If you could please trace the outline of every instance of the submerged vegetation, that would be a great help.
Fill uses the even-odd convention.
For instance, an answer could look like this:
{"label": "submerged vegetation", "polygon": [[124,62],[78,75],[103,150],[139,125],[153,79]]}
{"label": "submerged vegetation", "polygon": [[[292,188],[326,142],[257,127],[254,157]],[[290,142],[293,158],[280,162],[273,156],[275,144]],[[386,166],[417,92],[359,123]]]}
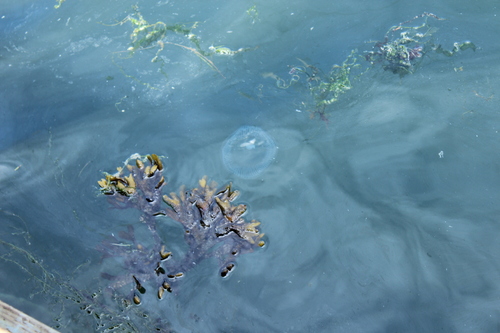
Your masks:
{"label": "submerged vegetation", "polygon": [[[154,154],[143,156],[134,153],[115,174],[104,173],[104,178],[98,181],[100,192],[115,209],[136,209],[140,214],[140,219],[133,221],[122,230],[115,230],[98,244],[96,249],[102,254],[100,276],[77,277],[89,268],[90,259],[76,268],[71,276],[64,276],[50,270],[43,260],[24,248],[29,246],[31,237],[28,233],[26,223],[17,215],[0,210],[0,214],[6,215],[5,220],[11,219],[21,226],[10,228],[13,232],[7,240],[0,239],[0,258],[10,269],[18,269],[27,276],[34,290],[29,297],[40,294],[55,307],[60,308],[60,313],[55,322],[46,322],[57,328],[65,328],[62,317],[76,305],[82,311],[70,313],[73,324],[76,317],[88,324],[97,323],[95,331],[112,332],[172,332],[169,305],[161,309],[161,317],[151,311],[159,306],[159,301],[171,295],[183,294],[187,287],[183,287],[183,282],[191,270],[204,261],[214,261],[219,267],[213,270],[213,276],[227,277],[235,270],[237,257],[265,246],[264,234],[259,231],[260,222],[254,220],[247,222],[243,217],[247,209],[246,205],[233,203],[239,194],[230,184],[220,187],[205,176],[199,180],[197,186],[189,190],[182,186],[177,193],[162,194],[162,189],[168,185],[163,173],[165,169],[159,156]],[[172,224],[176,224],[183,229],[183,234],[165,235],[165,230],[173,230]],[[24,238],[25,246],[17,245],[13,235]],[[178,245],[184,241],[188,249],[180,254]],[[89,278],[93,280],[82,283],[81,279]],[[147,307],[140,307],[141,303],[149,303]],[[196,279],[207,279],[204,275]]]}
{"label": "submerged vegetation", "polygon": [[163,67],[170,61],[161,54],[167,45],[178,47],[190,52],[195,55],[224,79],[224,75],[210,58],[212,55],[232,56],[237,54],[255,49],[256,48],[241,48],[234,50],[224,46],[211,46],[205,51],[201,46],[201,39],[193,32],[198,26],[200,22],[195,22],[189,25],[180,23],[168,24],[162,21],[151,23],[146,20],[139,10],[137,6],[133,6],[133,12],[120,21],[110,26],[122,25],[126,23],[130,23],[134,29],[130,35],[131,45],[126,51],[121,51],[116,53],[117,58],[113,57],[113,61],[124,75],[151,88],[156,88],[152,84],[145,82],[133,75],[127,73],[122,65],[118,64],[118,59],[124,60],[132,58],[136,52],[152,49],[156,51],[150,62],[159,64],[158,72],[168,79],[168,74]]}
{"label": "submerged vegetation", "polygon": [[[123,257],[125,274],[121,276],[104,275],[111,281],[112,288],[117,290],[127,284],[131,294],[127,297],[138,305],[141,301],[141,294],[145,293],[144,281],[155,281],[157,298],[162,299],[164,295],[176,289],[180,279],[185,275],[187,271],[207,258],[216,258],[219,262],[219,275],[225,277],[234,269],[236,257],[241,254],[251,252],[255,249],[264,246],[263,235],[258,228],[260,222],[253,220],[247,223],[242,216],[246,211],[246,205],[232,205],[240,192],[231,189],[231,183],[218,190],[216,182],[209,182],[205,176],[199,180],[198,187],[188,190],[182,187],[177,195],[174,191],[168,195],[162,195],[161,191],[166,182],[163,172],[163,165],[159,157],[154,154],[143,157],[136,154],[127,159],[124,167],[120,167],[115,175],[106,174],[104,178],[98,182],[102,193],[106,195],[110,203],[117,208],[135,208],[142,213],[141,220],[151,232],[151,243],[148,247],[136,241],[132,227],[121,233],[121,239],[112,236],[98,248],[107,256]],[[167,251],[168,245],[158,234],[157,227],[160,216],[166,216],[182,225],[184,229],[184,239],[190,250],[182,258]]]}
{"label": "submerged vegetation", "polygon": [[270,77],[276,80],[277,87],[281,89],[286,89],[300,81],[305,82],[307,88],[313,100],[312,108],[307,107],[312,119],[317,115],[323,120],[327,120],[326,113],[326,107],[335,102],[346,92],[353,87],[351,82],[363,74],[360,70],[361,66],[357,61],[357,51],[353,50],[341,65],[333,65],[330,71],[326,73],[322,71],[317,67],[307,63],[303,59],[298,59],[300,65],[291,66],[289,71],[290,79],[286,81],[273,73],[266,73],[264,77]]}
{"label": "submerged vegetation", "polygon": [[[433,27],[427,22],[429,17],[439,21],[445,20],[433,14],[426,12],[396,26],[391,27],[386,34],[383,41],[375,42],[373,50],[365,53],[366,60],[373,64],[381,64],[384,70],[392,72],[402,77],[408,74],[413,74],[425,54],[432,51],[443,54],[447,56],[452,56],[460,50],[465,50],[469,48],[476,50],[475,45],[468,41],[460,43],[454,43],[454,47],[451,52],[438,45],[434,44],[432,37],[438,29]],[[424,20],[419,26],[406,26],[419,18]]]}
{"label": "submerged vegetation", "polygon": [[[247,208],[244,204],[233,204],[239,194],[230,184],[220,187],[205,176],[192,188],[181,187],[178,192],[162,193],[167,184],[164,165],[159,156],[154,154],[143,156],[134,154],[113,174],[106,173],[98,183],[100,192],[115,209],[135,209],[141,218],[103,240],[98,247],[104,264],[115,258],[120,268],[102,273],[100,279],[105,281],[110,297],[100,290],[93,292],[85,292],[75,287],[64,277],[52,273],[39,258],[12,241],[0,240],[1,260],[29,274],[29,279],[41,287],[36,292],[51,294],[56,300],[65,299],[78,304],[84,312],[92,315],[99,324],[99,329],[110,331],[141,332],[133,324],[128,311],[140,309],[136,305],[146,302],[146,295],[152,295],[159,300],[183,291],[183,282],[192,269],[202,262],[212,260],[218,262],[213,274],[225,278],[233,272],[238,255],[252,252],[265,245],[258,220],[247,221],[243,218]],[[469,41],[455,42],[450,50],[435,41],[436,28],[429,23],[444,20],[431,13],[423,13],[407,21],[391,27],[380,41],[370,42],[371,49],[362,51],[352,50],[340,65],[334,64],[324,71],[319,67],[299,58],[294,65],[288,66],[288,73],[282,76],[267,72],[266,77],[272,78],[279,89],[289,89],[300,85],[308,91],[308,102],[301,103],[310,113],[311,117],[327,121],[331,106],[340,100],[367,72],[378,68],[403,78],[416,72],[426,56],[431,53],[450,57],[469,49],[476,50],[475,44]],[[149,63],[159,64],[158,71],[168,78],[165,66],[169,63],[163,53],[168,46],[196,55],[206,65],[223,77],[222,73],[211,58],[218,56],[234,56],[256,48],[240,48],[233,50],[224,46],[213,46],[203,49],[201,40],[194,32],[200,24],[168,24],[160,20],[150,24],[135,6],[133,12],[114,25],[130,24],[132,29],[128,48],[115,54],[114,62],[126,76],[153,88],[154,86],[127,72],[118,61],[129,59],[144,51],[152,51]],[[188,250],[184,253],[176,253],[167,239],[158,232],[166,225],[175,225],[182,229],[182,240]],[[168,319],[147,318],[147,314],[137,311],[138,317],[148,321],[150,331],[169,332]],[[253,149],[264,143],[250,137],[238,144],[238,148]],[[254,5],[245,12],[254,24],[259,20],[258,9]],[[149,229],[146,242],[137,235],[140,227]],[[493,96],[485,97],[476,93],[478,97],[488,100]],[[58,7],[66,0],[57,0]],[[114,302],[110,306],[109,297]]]}
{"label": "submerged vegetation", "polygon": [[54,6],[55,9],[57,9],[61,7],[62,3],[63,3],[67,0],[56,0],[57,4],[55,5]]}
{"label": "submerged vegetation", "polygon": [[[425,12],[410,19],[389,28],[381,40],[367,42],[372,48],[352,49],[342,63],[331,65],[329,70],[323,70],[318,66],[297,57],[297,64],[288,65],[288,74],[281,76],[273,72],[263,73],[264,77],[273,79],[278,89],[288,89],[293,86],[305,88],[308,92],[308,100],[301,101],[297,110],[303,109],[309,112],[311,118],[318,118],[326,122],[333,106],[342,96],[354,87],[356,81],[369,71],[378,67],[397,75],[401,78],[416,71],[422,63],[426,55],[433,53],[450,57],[468,49],[476,50],[475,44],[469,41],[457,42],[449,49],[436,42],[435,35],[439,29],[432,23],[446,20],[432,13]],[[249,51],[255,50],[259,46],[253,47],[231,49],[222,45],[203,48],[201,38],[194,33],[201,22],[167,24],[161,20],[151,24],[135,5],[126,17],[110,26],[129,24],[133,27],[130,36],[130,46],[125,50],[113,53],[113,62],[125,76],[152,89],[161,89],[166,83],[157,80],[153,83],[143,77],[147,75],[159,73],[168,80],[168,71],[165,67],[173,61],[162,52],[169,46],[176,47],[195,55],[206,65],[223,78],[226,77],[213,61],[213,56],[233,56]],[[156,67],[148,67],[147,62],[142,62],[143,66],[137,67],[137,61],[126,68],[125,61],[144,51],[148,51],[149,63],[156,64]],[[253,5],[244,12],[253,25],[260,20],[257,6]],[[57,0],[59,6],[66,0]],[[251,95],[243,96],[253,99]]]}
{"label": "submerged vegetation", "polygon": [[252,5],[246,12],[246,14],[250,17],[252,25],[253,24],[255,24],[259,19],[259,13],[256,5]]}
{"label": "submerged vegetation", "polygon": [[[439,30],[428,23],[429,18],[439,21],[443,19],[431,13],[424,13],[390,28],[385,35],[383,41],[369,42],[374,44],[371,50],[361,53],[353,49],[341,65],[333,65],[330,71],[325,73],[318,68],[298,58],[300,64],[289,66],[289,79],[284,79],[273,73],[265,73],[263,77],[269,77],[275,80],[278,88],[286,89],[300,82],[304,83],[313,101],[312,103],[301,102],[310,113],[312,118],[317,116],[322,120],[327,121],[329,112],[326,107],[337,102],[342,95],[352,88],[352,83],[358,79],[369,70],[380,64],[384,71],[389,71],[402,77],[414,73],[427,53],[433,52],[447,56],[454,56],[457,52],[469,49],[476,50],[476,46],[471,41],[455,42],[451,51],[444,48],[440,44],[435,44],[432,37]],[[372,66],[363,66],[357,59],[363,59],[369,62]],[[422,20],[418,24],[416,20]],[[410,26],[416,22],[416,26]]]}

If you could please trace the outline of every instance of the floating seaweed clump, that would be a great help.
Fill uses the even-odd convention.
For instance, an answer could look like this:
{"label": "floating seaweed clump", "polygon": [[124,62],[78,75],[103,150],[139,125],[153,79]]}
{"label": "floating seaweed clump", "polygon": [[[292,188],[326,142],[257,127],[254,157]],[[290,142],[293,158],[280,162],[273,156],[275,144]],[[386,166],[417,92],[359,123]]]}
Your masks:
{"label": "floating seaweed clump", "polygon": [[307,63],[303,60],[298,58],[300,65],[289,66],[289,71],[290,79],[284,79],[273,73],[265,73],[263,77],[269,77],[276,80],[277,87],[281,89],[287,89],[291,86],[300,81],[305,82],[308,90],[313,100],[313,107],[309,108],[306,103],[302,102],[302,105],[306,107],[312,119],[318,116],[322,121],[327,121],[327,116],[326,107],[338,101],[338,98],[352,88],[352,81],[356,79],[363,74],[360,64],[357,63],[357,50],[353,50],[341,65],[333,65],[329,72],[325,73],[317,67]]}
{"label": "floating seaweed clump", "polygon": [[[362,66],[357,58],[364,58],[372,65],[381,64],[384,71],[390,71],[402,77],[408,74],[413,74],[427,52],[433,51],[450,57],[461,51],[469,49],[476,50],[476,46],[471,41],[455,42],[452,50],[448,50],[433,42],[433,35],[438,30],[427,22],[429,18],[440,21],[444,19],[430,13],[425,12],[407,21],[391,27],[384,36],[384,40],[375,42],[372,50],[359,53],[356,49],[351,52],[341,65],[334,65],[329,72],[324,72],[317,67],[299,59],[300,64],[289,66],[288,78],[283,78],[273,73],[264,73],[264,77],[275,79],[278,88],[286,89],[300,82],[305,83],[312,99],[312,103],[301,102],[300,108],[305,108],[314,119],[317,115],[322,121],[328,121],[328,112],[327,107],[338,101],[340,97],[352,88],[354,82],[374,66]],[[422,23],[416,23],[419,19]]]}
{"label": "floating seaweed clump", "polygon": [[[240,192],[233,191],[230,184],[218,190],[216,182],[208,182],[206,176],[199,180],[199,186],[187,192],[182,186],[178,194],[173,192],[168,195],[162,195],[161,190],[166,183],[163,173],[163,165],[159,157],[154,154],[143,157],[134,153],[114,175],[108,174],[98,182],[101,192],[107,196],[111,204],[119,208],[135,208],[142,212],[141,221],[146,224],[151,232],[153,245],[149,250],[134,238],[134,229],[130,226],[127,231],[118,234],[119,238],[113,236],[101,244],[99,249],[106,257],[117,256],[124,258],[124,265],[127,273],[123,278],[106,274],[102,276],[112,281],[111,289],[115,290],[127,285],[132,286],[130,298],[136,304],[141,303],[140,295],[146,292],[145,282],[153,280],[156,285],[156,292],[159,299],[163,298],[165,292],[172,292],[180,278],[190,269],[207,258],[217,258],[220,265],[219,275],[225,277],[235,268],[235,257],[240,254],[251,252],[256,248],[264,246],[263,235],[258,228],[260,222],[253,220],[247,223],[242,216],[246,211],[246,206],[242,204],[236,205],[232,204]],[[175,254],[167,251],[167,247],[156,231],[158,216],[167,216],[181,224],[184,229],[184,238],[190,250],[181,258],[176,258]]]}
{"label": "floating seaweed clump", "polygon": [[[469,48],[476,50],[475,45],[469,41],[454,43],[454,48],[450,51],[445,49],[440,45],[435,45],[432,40],[433,34],[438,30],[427,23],[428,18],[432,18],[440,21],[445,20],[431,13],[424,12],[424,13],[398,25],[390,28],[384,37],[384,41],[375,43],[374,50],[365,53],[366,60],[373,64],[377,63],[381,63],[384,70],[390,71],[401,76],[414,73],[415,69],[421,61],[426,53],[430,51],[434,51],[448,56],[452,56],[459,51],[465,50]],[[421,18],[423,21],[419,26],[405,26]]]}
{"label": "floating seaweed clump", "polygon": [[[161,88],[144,81],[139,76],[130,74],[128,70],[126,71],[124,65],[124,60],[132,58],[137,53],[142,53],[142,51],[155,50],[154,55],[150,60],[151,63],[156,63],[158,67],[154,72],[161,73],[164,78],[168,80],[168,74],[165,67],[172,60],[162,53],[168,45],[178,47],[195,55],[213,70],[217,72],[222,78],[226,78],[219,69],[209,57],[214,56],[231,56],[256,49],[258,47],[248,48],[240,48],[233,50],[224,46],[211,46],[205,51],[201,46],[201,39],[194,32],[200,22],[195,22],[189,25],[178,23],[168,24],[162,21],[158,21],[154,23],[149,22],[141,13],[137,5],[132,7],[133,12],[120,21],[110,26],[122,25],[126,23],[130,23],[133,29],[130,35],[130,45],[126,51],[116,52],[113,56],[113,62],[125,76],[149,88],[156,89]],[[148,66],[145,62],[143,66]],[[145,72],[144,67],[141,72]]]}

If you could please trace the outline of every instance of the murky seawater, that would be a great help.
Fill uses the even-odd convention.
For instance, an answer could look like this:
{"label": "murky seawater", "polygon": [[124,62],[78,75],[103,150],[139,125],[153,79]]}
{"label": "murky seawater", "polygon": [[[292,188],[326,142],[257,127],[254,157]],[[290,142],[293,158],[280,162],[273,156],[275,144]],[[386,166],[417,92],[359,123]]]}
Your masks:
{"label": "murky seawater", "polygon": [[[500,126],[498,46],[496,40],[500,30],[500,10],[494,1],[475,3],[451,1],[417,1],[410,5],[402,1],[333,3],[297,1],[220,3],[162,1],[139,4],[138,10],[148,22],[184,23],[199,38],[200,50],[215,46],[246,50],[237,54],[203,56],[185,36],[169,31],[164,42],[130,54],[132,23],[123,19],[134,13],[133,2],[80,2],[68,0],[57,10],[51,0],[36,3],[11,1],[0,15],[0,33],[5,44],[0,52],[0,219],[1,299],[63,332],[80,332],[91,326],[100,331],[121,323],[114,331],[126,331],[123,317],[144,333],[160,323],[165,332],[420,332],[443,331],[450,332],[493,331],[500,327],[498,304],[500,294],[499,225],[500,180],[498,142]],[[227,279],[221,278],[216,258],[200,262],[187,273],[178,290],[159,301],[154,293],[146,293],[140,305],[125,309],[110,298],[109,282],[102,274],[126,274],[118,259],[105,258],[96,250],[106,238],[132,228],[147,248],[150,235],[139,211],[112,209],[96,185],[103,172],[113,173],[133,153],[162,155],[167,181],[163,193],[177,192],[181,184],[193,189],[204,174],[222,186],[230,182],[241,193],[236,202],[248,205],[245,220],[259,219],[267,246],[236,258],[236,268]],[[437,54],[426,55],[416,73],[402,77],[375,67],[353,82],[353,87],[330,107],[328,119],[311,118],[303,102],[310,98],[304,86],[279,89],[267,72],[284,77],[300,60],[326,71],[346,58],[353,49],[370,50],[370,41],[381,40],[389,28],[427,11],[443,17],[435,42],[451,48],[454,42],[470,40],[478,47],[449,57]],[[241,126],[258,126],[271,136],[277,147],[275,158],[256,178],[244,180],[225,168],[221,152],[225,140]],[[175,254],[189,251],[182,239],[182,231],[170,218],[158,217],[158,233]],[[125,299],[134,288],[133,280],[121,290]],[[91,315],[82,309],[95,296]]]}

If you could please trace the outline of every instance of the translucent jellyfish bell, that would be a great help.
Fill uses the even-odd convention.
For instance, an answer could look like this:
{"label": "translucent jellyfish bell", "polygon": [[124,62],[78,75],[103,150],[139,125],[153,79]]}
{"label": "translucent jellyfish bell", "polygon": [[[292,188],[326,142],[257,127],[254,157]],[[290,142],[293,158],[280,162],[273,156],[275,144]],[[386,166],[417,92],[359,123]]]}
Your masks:
{"label": "translucent jellyfish bell", "polygon": [[238,177],[249,179],[257,176],[269,166],[275,155],[276,151],[276,146],[273,139],[261,128],[253,126],[242,126],[227,139],[222,149],[222,157],[225,167]]}

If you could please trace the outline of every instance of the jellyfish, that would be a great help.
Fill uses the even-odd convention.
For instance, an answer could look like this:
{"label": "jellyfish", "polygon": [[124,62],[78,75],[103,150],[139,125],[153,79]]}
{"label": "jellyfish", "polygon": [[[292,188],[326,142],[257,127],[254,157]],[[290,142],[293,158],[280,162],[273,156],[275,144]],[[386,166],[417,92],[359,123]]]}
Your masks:
{"label": "jellyfish", "polygon": [[231,135],[226,141],[222,149],[222,157],[225,167],[232,173],[241,178],[249,179],[257,176],[269,166],[275,155],[276,151],[276,146],[273,139],[261,128],[253,126],[242,126]]}

